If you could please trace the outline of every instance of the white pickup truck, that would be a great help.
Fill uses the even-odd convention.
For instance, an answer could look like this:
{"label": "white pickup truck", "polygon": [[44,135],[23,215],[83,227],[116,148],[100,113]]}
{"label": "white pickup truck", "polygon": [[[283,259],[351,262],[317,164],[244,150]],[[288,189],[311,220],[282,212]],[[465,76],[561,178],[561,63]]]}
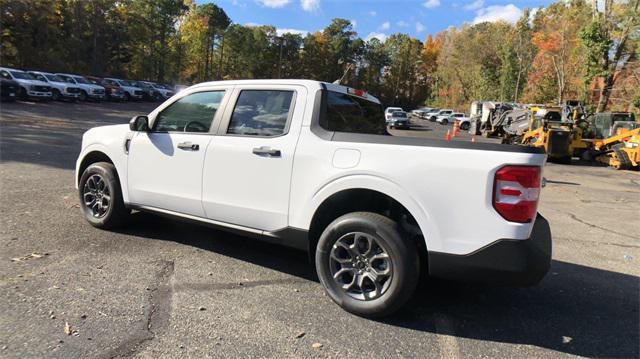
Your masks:
{"label": "white pickup truck", "polygon": [[327,294],[344,309],[362,316],[379,316],[391,314],[411,297],[421,274],[440,278],[483,281],[509,285],[531,285],[539,282],[550,268],[551,238],[548,223],[537,211],[545,154],[538,148],[484,143],[462,142],[391,136],[386,133],[384,111],[378,100],[363,91],[328,83],[304,80],[249,80],[202,83],[181,91],[147,115],[136,116],[127,124],[92,128],[83,135],[81,152],[76,164],[76,180],[83,216],[96,228],[111,228],[125,223],[132,210],[147,211],[241,233],[308,251]]}

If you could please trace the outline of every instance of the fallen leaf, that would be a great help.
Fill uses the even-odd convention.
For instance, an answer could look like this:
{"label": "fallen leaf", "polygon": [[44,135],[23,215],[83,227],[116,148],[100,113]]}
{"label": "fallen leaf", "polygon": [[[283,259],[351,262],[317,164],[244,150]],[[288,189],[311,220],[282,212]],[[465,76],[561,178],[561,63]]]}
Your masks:
{"label": "fallen leaf", "polygon": [[323,347],[323,344],[319,343],[313,343],[312,346],[312,348],[317,349],[319,349]]}
{"label": "fallen leaf", "polygon": [[64,331],[65,334],[70,335],[71,335],[72,332],[71,327],[68,322],[65,322]]}
{"label": "fallen leaf", "polygon": [[296,338],[303,338],[301,337],[305,336],[306,333],[303,331],[299,332],[295,337]]}

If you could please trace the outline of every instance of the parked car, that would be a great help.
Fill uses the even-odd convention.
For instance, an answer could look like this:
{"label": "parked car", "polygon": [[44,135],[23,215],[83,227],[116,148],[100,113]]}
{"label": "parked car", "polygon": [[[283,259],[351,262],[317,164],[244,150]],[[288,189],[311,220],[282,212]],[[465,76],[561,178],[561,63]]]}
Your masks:
{"label": "parked car", "polygon": [[410,122],[408,116],[406,112],[398,111],[394,111],[391,115],[387,121],[386,120],[387,124],[390,128],[397,128],[406,129],[410,128]]}
{"label": "parked car", "polygon": [[0,99],[3,101],[14,101],[18,96],[18,92],[20,87],[19,83],[13,80],[4,78],[5,77],[0,77]]}
{"label": "parked car", "polygon": [[29,73],[38,80],[48,83],[51,87],[52,91],[52,99],[56,101],[66,99],[76,101],[80,96],[81,89],[77,86],[72,85],[56,75],[51,73],[38,71],[29,71]]}
{"label": "parked car", "polygon": [[364,316],[385,316],[397,310],[409,299],[418,283],[422,263],[429,263],[422,271],[432,277],[493,282],[503,284],[532,285],[540,281],[548,271],[551,258],[551,236],[548,222],[537,213],[545,154],[542,148],[479,142],[472,147],[463,142],[387,135],[383,109],[377,99],[363,91],[328,83],[306,80],[248,80],[201,83],[184,90],[148,114],[133,117],[128,125],[113,125],[94,128],[84,133],[75,176],[82,216],[93,226],[106,229],[124,225],[133,210],[150,212],[237,232],[308,251],[327,295],[345,310]]}
{"label": "parked car", "polygon": [[141,88],[143,91],[143,99],[146,101],[159,101],[161,97],[161,96],[157,90],[150,84],[150,82],[145,81],[141,81],[137,80],[139,81],[135,81],[137,87]]}
{"label": "parked car", "polygon": [[151,82],[150,81],[151,86],[161,95],[161,100],[165,100],[169,98],[175,94],[174,90],[168,85]]}
{"label": "parked car", "polygon": [[18,93],[18,97],[22,99],[30,98],[48,100],[52,98],[52,92],[51,87],[48,83],[37,80],[29,73],[19,70],[10,68],[0,67],[0,77],[8,80],[12,80],[17,82],[19,86]]}
{"label": "parked car", "polygon": [[438,118],[443,116],[447,117],[454,112],[450,109],[442,109],[435,113],[432,113],[429,118],[429,119],[431,122],[435,122]]}
{"label": "parked car", "polygon": [[416,117],[423,119],[429,111],[433,110],[433,108],[424,107],[422,108],[416,109],[411,111],[412,115],[413,115]]}
{"label": "parked car", "polygon": [[86,77],[91,83],[102,86],[106,89],[105,90],[106,98],[113,101],[123,101],[126,99],[124,90],[116,83],[111,81],[106,81],[101,78],[93,76],[88,76]]}
{"label": "parked car", "polygon": [[436,120],[439,124],[446,125],[450,123],[454,123],[457,120],[466,118],[464,114],[465,113],[453,113],[449,115],[439,116],[438,116]]}
{"label": "parked car", "polygon": [[90,99],[96,101],[100,101],[106,99],[106,92],[104,87],[100,85],[93,84],[87,79],[83,76],[74,74],[56,73],[63,80],[68,83],[77,85],[80,89],[80,95],[79,99],[82,101],[86,101]]}
{"label": "parked car", "polygon": [[105,83],[114,84],[120,86],[125,93],[125,97],[127,101],[136,100],[142,100],[144,95],[144,91],[139,87],[135,81],[126,80],[114,78],[104,78]]}
{"label": "parked car", "polygon": [[437,108],[434,108],[430,110],[425,112],[424,115],[423,119],[431,120],[431,116],[435,115],[441,110]]}
{"label": "parked car", "polygon": [[384,112],[385,120],[389,120],[393,112],[400,111],[400,112],[404,112],[404,110],[402,108],[398,107],[387,107]]}
{"label": "parked car", "polygon": [[471,127],[471,118],[466,116],[464,117],[455,119],[456,122],[458,122],[459,128],[462,130],[466,131],[470,129]]}

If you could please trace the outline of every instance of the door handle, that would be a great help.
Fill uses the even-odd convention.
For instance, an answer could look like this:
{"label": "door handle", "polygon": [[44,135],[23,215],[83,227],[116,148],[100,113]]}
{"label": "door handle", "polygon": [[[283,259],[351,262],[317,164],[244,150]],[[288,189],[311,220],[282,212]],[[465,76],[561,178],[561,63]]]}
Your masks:
{"label": "door handle", "polygon": [[281,151],[277,149],[273,149],[270,147],[266,146],[262,146],[262,147],[253,148],[253,154],[255,154],[259,156],[270,157],[280,157],[281,155]]}
{"label": "door handle", "polygon": [[182,142],[177,145],[178,148],[184,150],[194,151],[198,151],[199,149],[199,145],[197,144],[193,144],[190,142]]}

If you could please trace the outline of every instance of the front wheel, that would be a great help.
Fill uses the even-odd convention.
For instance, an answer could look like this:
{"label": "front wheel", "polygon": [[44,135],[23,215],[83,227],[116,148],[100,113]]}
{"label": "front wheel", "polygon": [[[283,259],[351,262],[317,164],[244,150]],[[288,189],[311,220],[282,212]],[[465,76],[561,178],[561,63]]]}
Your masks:
{"label": "front wheel", "polygon": [[464,122],[460,125],[460,129],[464,131],[466,131],[470,129],[470,124],[468,122]]}
{"label": "front wheel", "polygon": [[447,125],[448,124],[448,120],[447,119],[443,119],[441,122],[442,125]]}
{"label": "front wheel", "polygon": [[86,92],[81,90],[79,98],[81,102],[82,100],[83,102],[87,100],[88,96]]}
{"label": "front wheel", "polygon": [[333,301],[349,312],[366,317],[379,317],[391,314],[400,308],[412,295],[417,285],[419,276],[419,264],[417,247],[411,240],[402,236],[398,224],[392,220],[379,214],[367,212],[353,212],[340,217],[331,223],[323,232],[317,246],[315,259],[318,276],[326,291]]}
{"label": "front wheel", "polygon": [[81,211],[88,222],[95,227],[106,229],[115,227],[119,225],[123,224],[130,212],[125,206],[122,196],[122,192],[115,168],[112,163],[104,162],[100,162],[89,165],[83,173],[79,183],[79,195]]}

